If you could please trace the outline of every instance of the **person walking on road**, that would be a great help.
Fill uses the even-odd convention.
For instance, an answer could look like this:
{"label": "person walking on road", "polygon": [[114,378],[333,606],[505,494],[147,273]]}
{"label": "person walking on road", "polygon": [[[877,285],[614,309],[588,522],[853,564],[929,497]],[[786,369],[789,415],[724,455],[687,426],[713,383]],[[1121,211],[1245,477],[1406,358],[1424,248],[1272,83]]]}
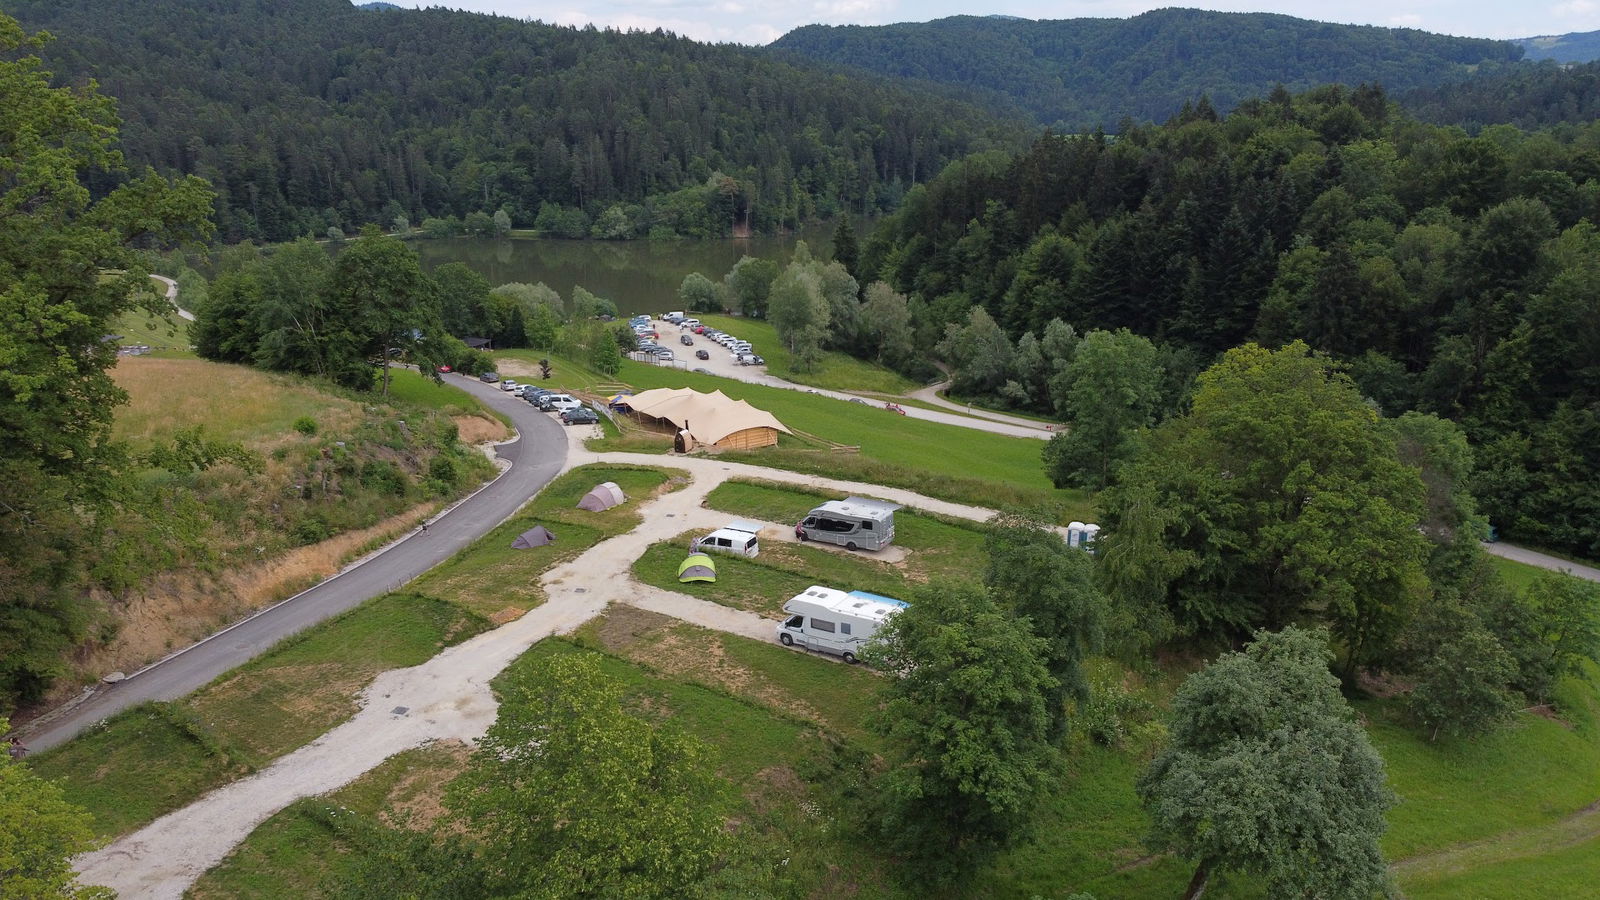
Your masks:
{"label": "person walking on road", "polygon": [[19,738],[13,736],[9,738],[7,749],[10,757],[13,761],[21,761],[29,752],[27,748],[21,744]]}
{"label": "person walking on road", "polygon": [[429,524],[425,519],[421,524],[421,533],[426,534],[429,529]]}

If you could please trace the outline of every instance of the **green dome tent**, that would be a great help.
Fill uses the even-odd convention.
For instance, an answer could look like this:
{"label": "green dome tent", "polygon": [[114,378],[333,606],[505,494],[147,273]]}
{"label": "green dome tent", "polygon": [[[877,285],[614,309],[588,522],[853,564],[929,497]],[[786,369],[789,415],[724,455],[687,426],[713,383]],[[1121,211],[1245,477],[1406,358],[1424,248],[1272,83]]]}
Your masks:
{"label": "green dome tent", "polygon": [[680,565],[678,574],[680,583],[697,582],[716,582],[716,570],[714,561],[706,554],[696,553],[688,556]]}

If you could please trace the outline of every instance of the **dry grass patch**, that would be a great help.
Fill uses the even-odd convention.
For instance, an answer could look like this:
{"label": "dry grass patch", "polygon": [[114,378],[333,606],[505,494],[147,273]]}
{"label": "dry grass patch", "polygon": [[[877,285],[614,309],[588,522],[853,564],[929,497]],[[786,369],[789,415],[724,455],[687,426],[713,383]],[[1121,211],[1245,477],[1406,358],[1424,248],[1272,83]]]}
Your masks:
{"label": "dry grass patch", "polygon": [[353,427],[363,415],[360,403],[330,394],[289,376],[270,374],[246,367],[185,358],[124,357],[111,371],[116,383],[129,394],[129,403],[117,410],[114,429],[116,437],[141,448],[184,428],[203,424],[209,437],[250,444],[290,432],[295,421],[304,416],[315,420],[322,430],[343,430]]}
{"label": "dry grass patch", "polygon": [[[247,615],[290,596],[329,577],[374,546],[384,544],[409,531],[438,507],[429,501],[368,528],[345,533],[254,564],[230,567],[215,573],[187,569],[160,574],[130,595],[115,599],[102,593],[98,597],[114,614],[118,623],[115,638],[106,644],[87,646],[74,657],[73,666],[81,678],[94,678],[109,671],[131,671],[165,656],[177,647],[192,643]],[[73,684],[60,684],[56,692],[63,695],[77,691]]]}
{"label": "dry grass patch", "polygon": [[457,427],[461,441],[468,444],[494,443],[506,440],[510,435],[510,430],[499,420],[484,416],[472,415],[457,415],[451,417]]}

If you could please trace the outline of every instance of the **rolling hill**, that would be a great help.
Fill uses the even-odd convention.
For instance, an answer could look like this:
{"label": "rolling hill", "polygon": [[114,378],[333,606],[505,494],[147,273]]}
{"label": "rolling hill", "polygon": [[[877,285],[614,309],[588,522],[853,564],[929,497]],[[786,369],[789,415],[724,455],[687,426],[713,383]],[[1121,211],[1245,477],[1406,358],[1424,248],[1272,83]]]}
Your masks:
{"label": "rolling hill", "polygon": [[808,26],[794,30],[769,46],[780,55],[849,65],[875,72],[980,90],[1018,105],[1041,122],[1069,130],[1112,128],[1125,116],[1137,121],[1164,120],[1203,93],[1224,112],[1248,97],[1267,94],[1277,83],[1295,91],[1326,83],[1378,82],[1392,92],[1463,78],[1478,64],[1516,61],[1524,51],[1510,42],[1444,36],[1418,30],[1331,24],[1272,14],[1241,14],[1165,8],[1126,19],[1034,20],[968,16],[889,26]]}

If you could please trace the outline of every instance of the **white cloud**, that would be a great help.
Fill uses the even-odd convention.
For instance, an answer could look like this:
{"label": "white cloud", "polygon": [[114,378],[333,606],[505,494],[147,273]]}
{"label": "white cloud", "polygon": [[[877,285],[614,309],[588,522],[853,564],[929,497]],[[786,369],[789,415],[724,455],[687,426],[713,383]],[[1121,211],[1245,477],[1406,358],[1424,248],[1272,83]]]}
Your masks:
{"label": "white cloud", "polygon": [[1391,25],[1399,27],[1417,28],[1422,25],[1423,19],[1419,14],[1413,13],[1404,13],[1391,16],[1387,22]]}
{"label": "white cloud", "polygon": [[1600,7],[1592,0],[1569,0],[1556,5],[1550,10],[1554,15],[1564,18],[1588,16],[1595,13]]}

